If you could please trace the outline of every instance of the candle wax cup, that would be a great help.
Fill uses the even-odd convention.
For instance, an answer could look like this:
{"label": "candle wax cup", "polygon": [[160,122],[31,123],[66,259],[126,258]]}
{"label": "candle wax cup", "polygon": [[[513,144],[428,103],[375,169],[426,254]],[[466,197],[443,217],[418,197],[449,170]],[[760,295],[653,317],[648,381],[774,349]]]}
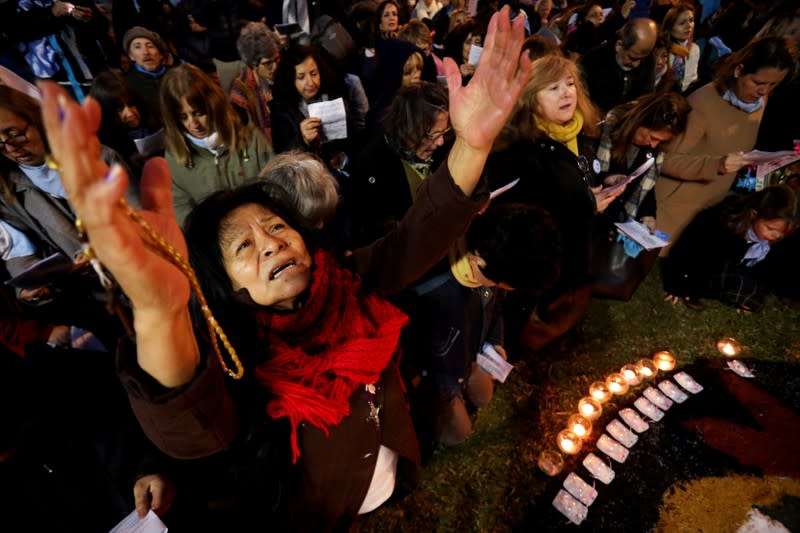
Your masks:
{"label": "candle wax cup", "polygon": [[599,381],[591,384],[589,388],[590,396],[599,402],[602,403],[606,402],[612,395],[612,391],[609,389],[608,385],[604,382]]}
{"label": "candle wax cup", "polygon": [[637,363],[637,367],[640,375],[645,379],[650,379],[656,376],[658,372],[658,368],[652,360],[646,359],[642,359]]}
{"label": "candle wax cup", "polygon": [[676,360],[669,351],[662,351],[655,354],[653,358],[655,365],[662,371],[670,371],[675,368]]}
{"label": "candle wax cup", "polygon": [[567,424],[568,428],[580,438],[584,438],[588,437],[592,429],[592,424],[587,418],[579,414],[575,414],[570,417]]}
{"label": "candle wax cup", "polygon": [[741,348],[739,344],[735,339],[731,338],[722,338],[717,343],[717,349],[726,357],[736,357],[740,354]]}
{"label": "candle wax cup", "polygon": [[641,382],[641,378],[639,374],[635,365],[626,365],[621,368],[620,372],[627,383],[631,386],[637,385]]}
{"label": "candle wax cup", "polygon": [[599,417],[602,412],[602,407],[598,401],[590,397],[586,397],[581,399],[578,405],[579,413],[588,419],[593,420]]}
{"label": "candle wax cup", "polygon": [[615,394],[620,395],[625,394],[628,390],[629,386],[627,382],[622,375],[623,374],[615,373],[608,376],[606,380],[606,384],[611,392]]}
{"label": "candle wax cup", "polygon": [[569,454],[576,454],[580,451],[582,444],[581,440],[575,433],[570,430],[562,430],[558,435],[556,440],[559,448],[563,452]]}
{"label": "candle wax cup", "polygon": [[556,452],[548,450],[545,450],[540,453],[538,464],[539,468],[548,476],[554,476],[559,474],[562,470],[564,466],[564,461],[561,455]]}

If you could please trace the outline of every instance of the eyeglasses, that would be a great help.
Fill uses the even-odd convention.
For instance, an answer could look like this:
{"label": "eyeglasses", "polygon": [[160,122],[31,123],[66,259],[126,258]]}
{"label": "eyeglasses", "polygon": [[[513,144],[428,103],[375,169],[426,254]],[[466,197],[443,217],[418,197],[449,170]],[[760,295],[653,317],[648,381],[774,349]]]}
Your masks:
{"label": "eyeglasses", "polygon": [[436,132],[427,132],[425,135],[426,139],[431,141],[435,141],[442,137],[447,135],[452,132],[452,128],[449,127],[444,130]]}
{"label": "eyeglasses", "polygon": [[263,58],[259,61],[258,66],[261,67],[261,66],[266,67],[270,67],[274,65],[279,62],[281,56],[276,54],[276,55],[271,58]]}
{"label": "eyeglasses", "polygon": [[19,148],[28,142],[27,134],[30,127],[30,122],[21,131],[13,128],[8,129],[2,132],[6,140],[0,140],[0,150],[7,151],[7,144],[15,148]]}

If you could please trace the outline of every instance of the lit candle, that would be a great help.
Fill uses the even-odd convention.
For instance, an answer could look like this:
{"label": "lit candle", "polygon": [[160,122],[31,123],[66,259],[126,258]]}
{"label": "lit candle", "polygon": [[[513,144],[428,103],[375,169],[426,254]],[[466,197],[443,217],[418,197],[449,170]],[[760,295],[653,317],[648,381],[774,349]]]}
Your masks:
{"label": "lit candle", "polygon": [[646,359],[641,359],[637,364],[637,368],[640,376],[645,379],[650,379],[656,376],[658,372],[658,368],[652,360]]}
{"label": "lit candle", "polygon": [[601,381],[598,381],[591,384],[589,388],[589,392],[592,397],[593,398],[600,403],[604,403],[610,399],[612,395],[612,393],[609,389],[606,383]]}
{"label": "lit candle", "polygon": [[579,400],[578,409],[581,415],[590,420],[594,420],[600,416],[602,412],[602,408],[600,403],[592,397],[586,397]]}
{"label": "lit candle", "polygon": [[621,395],[625,394],[629,390],[629,386],[622,374],[618,373],[614,373],[609,375],[606,379],[606,384],[608,388],[612,393],[617,395]]}
{"label": "lit candle", "polygon": [[631,386],[637,385],[641,382],[641,378],[639,374],[637,366],[632,364],[629,364],[622,367],[620,371],[624,378],[627,383]]}
{"label": "lit candle", "polygon": [[589,419],[579,414],[573,414],[568,420],[567,427],[580,438],[583,439],[590,435],[592,428],[592,424]]}
{"label": "lit candle", "polygon": [[666,351],[661,351],[656,353],[653,357],[653,361],[656,365],[661,371],[670,371],[674,369],[676,365],[676,359],[670,352]]}
{"label": "lit candle", "polygon": [[572,455],[576,454],[580,451],[582,444],[581,439],[572,431],[568,429],[564,429],[557,436],[557,445],[562,452]]}
{"label": "lit candle", "polygon": [[717,349],[726,357],[730,358],[734,358],[738,356],[741,350],[739,343],[733,338],[722,338],[717,343]]}
{"label": "lit candle", "polygon": [[564,462],[563,458],[559,453],[549,450],[545,450],[540,453],[538,464],[539,468],[548,476],[554,476],[559,474],[562,470],[564,466]]}

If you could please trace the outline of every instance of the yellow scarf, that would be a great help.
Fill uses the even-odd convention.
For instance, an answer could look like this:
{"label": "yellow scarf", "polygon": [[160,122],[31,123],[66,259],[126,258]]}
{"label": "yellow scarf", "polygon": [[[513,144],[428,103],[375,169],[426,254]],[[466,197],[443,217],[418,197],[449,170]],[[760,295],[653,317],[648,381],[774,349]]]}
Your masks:
{"label": "yellow scarf", "polygon": [[584,118],[580,110],[576,109],[573,118],[563,125],[556,124],[552,122],[541,119],[539,116],[534,114],[534,125],[551,138],[565,145],[572,152],[577,156],[579,156],[577,137],[584,125]]}
{"label": "yellow scarf", "polygon": [[457,281],[463,286],[470,288],[480,287],[482,285],[475,278],[470,262],[471,255],[468,250],[465,238],[462,236],[453,244],[448,253],[451,272]]}

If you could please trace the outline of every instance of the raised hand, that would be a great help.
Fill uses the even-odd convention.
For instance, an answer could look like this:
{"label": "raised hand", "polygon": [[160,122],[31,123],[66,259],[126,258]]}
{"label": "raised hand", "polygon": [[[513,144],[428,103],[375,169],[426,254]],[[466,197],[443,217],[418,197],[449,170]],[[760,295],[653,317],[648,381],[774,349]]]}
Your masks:
{"label": "raised hand", "polygon": [[[143,237],[141,226],[132,219],[120,202],[128,186],[128,177],[121,167],[108,168],[100,157],[100,143],[95,135],[101,119],[98,103],[88,97],[82,106],[68,99],[65,92],[53,83],[42,83],[43,99],[43,117],[52,155],[59,165],[62,181],[73,209],[80,218],[94,252],[103,265],[111,272],[132,303],[140,366],[167,387],[186,383],[193,375],[199,357],[188,314],[189,284],[184,274],[152,248]],[[186,245],[174,214],[171,196],[171,177],[164,159],[154,159],[145,164],[140,190],[144,210],[139,213],[162,237],[186,257]]]}
{"label": "raised hand", "polygon": [[452,58],[445,58],[444,63],[449,92],[449,104],[450,122],[457,136],[473,148],[489,150],[513,110],[518,98],[528,79],[530,70],[530,61],[527,55],[520,59],[520,53],[524,38],[524,17],[518,17],[513,23],[509,20],[510,8],[506,6],[493,16],[489,24],[481,59],[469,83],[462,87],[460,70]]}

